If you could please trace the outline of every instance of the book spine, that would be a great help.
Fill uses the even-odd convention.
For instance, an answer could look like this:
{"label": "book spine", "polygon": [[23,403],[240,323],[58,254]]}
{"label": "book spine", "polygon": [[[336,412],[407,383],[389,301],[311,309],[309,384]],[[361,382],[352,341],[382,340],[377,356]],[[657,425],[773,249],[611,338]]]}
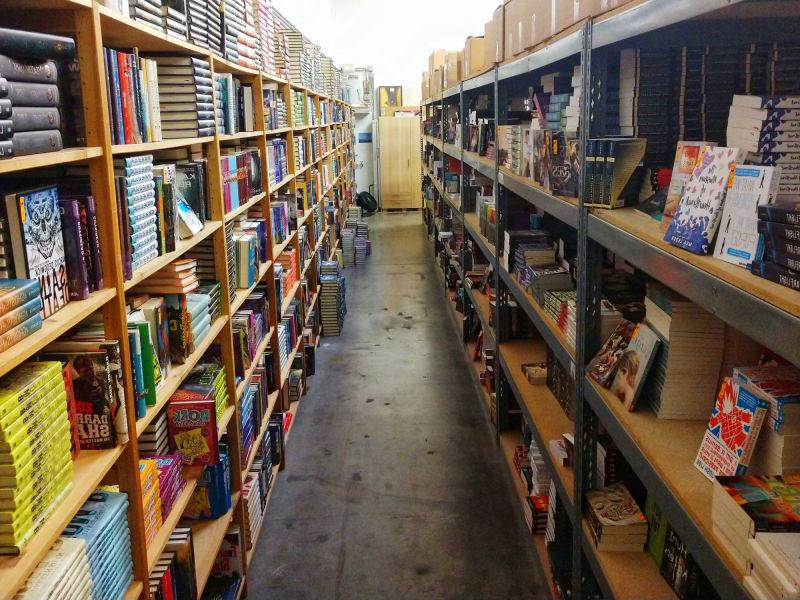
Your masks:
{"label": "book spine", "polygon": [[97,290],[94,275],[94,269],[92,253],[90,249],[90,242],[88,232],[88,223],[86,209],[84,204],[78,201],[79,214],[80,220],[80,240],[83,246],[83,255],[85,268],[87,273],[89,292],[93,292]]}
{"label": "book spine", "polygon": [[37,295],[15,309],[5,313],[0,318],[0,334],[3,334],[31,318],[40,313],[42,307],[41,298]]}
{"label": "book spine", "polygon": [[62,229],[68,277],[68,287],[70,300],[85,300],[89,295],[88,275],[86,268],[86,252],[83,246],[83,240],[80,230],[80,218],[78,202],[73,200],[60,201],[60,207],[62,222]]}
{"label": "book spine", "polygon": [[58,81],[58,70],[55,62],[51,60],[40,62],[21,62],[0,53],[0,76],[12,81],[23,82],[56,84]]}
{"label": "book spine", "polygon": [[162,141],[161,111],[158,88],[158,81],[155,61],[148,59],[146,62],[149,74],[148,83],[151,107],[153,111],[152,117],[153,127],[153,141]]}
{"label": "book spine", "polygon": [[98,290],[104,288],[104,276],[101,258],[100,248],[99,231],[95,201],[93,196],[86,196],[85,203],[88,233],[95,286]]}
{"label": "book spine", "polygon": [[43,321],[40,314],[37,314],[1,335],[0,336],[0,352],[6,350],[37,331],[41,328]]}
{"label": "book spine", "polygon": [[0,28],[0,53],[14,56],[19,55],[33,58],[54,59],[72,59],[75,54],[75,42],[71,38],[27,31],[10,29]]}
{"label": "book spine", "polygon": [[117,176],[115,180],[118,202],[118,220],[122,235],[120,235],[120,249],[123,262],[123,268],[125,280],[130,280],[132,277],[132,273],[130,243],[130,233],[127,203],[127,196],[124,187],[123,178]]}
{"label": "book spine", "polygon": [[131,53],[127,55],[127,60],[129,65],[129,69],[131,88],[131,105],[133,113],[133,122],[135,143],[144,143],[145,137],[143,125],[141,95],[139,81],[139,74],[138,53]]}
{"label": "book spine", "polygon": [[138,65],[140,99],[142,107],[142,113],[144,129],[143,130],[143,138],[148,142],[153,142],[152,131],[152,124],[150,119],[151,113],[149,90],[145,60],[139,58]]}
{"label": "book spine", "polygon": [[117,52],[117,56],[119,73],[119,93],[121,101],[121,112],[124,136],[124,144],[130,144],[135,143],[132,106],[131,85],[130,71],[128,63],[128,55],[122,52]]}
{"label": "book spine", "polygon": [[60,102],[59,88],[55,85],[35,83],[13,82],[8,82],[9,91],[8,98],[13,106],[48,107],[58,107]]}
{"label": "book spine", "polygon": [[11,101],[7,98],[2,98],[0,101],[0,119],[6,120],[11,119],[12,113],[12,106]]}
{"label": "book spine", "polygon": [[791,270],[794,271],[800,271],[800,257],[794,256],[790,256],[781,252],[776,251],[773,247],[769,252],[770,260],[776,264]]}
{"label": "book spine", "polygon": [[796,206],[792,208],[786,208],[776,205],[763,205],[758,207],[758,218],[763,221],[774,222],[796,226],[800,226],[800,206]]}
{"label": "book spine", "polygon": [[167,252],[171,252],[175,251],[178,239],[177,232],[176,196],[174,182],[164,183],[164,223],[165,229],[164,231],[165,245]]}
{"label": "book spine", "polygon": [[11,120],[14,132],[37,131],[51,129],[59,129],[61,125],[59,110],[56,108],[43,107],[45,108],[29,107],[15,107],[12,111],[12,115]]}
{"label": "book spine", "polygon": [[109,74],[109,90],[111,101],[110,107],[113,125],[114,143],[118,145],[125,144],[125,137],[124,116],[120,70],[119,53],[112,49],[107,49],[107,66]]}
{"label": "book spine", "polygon": [[19,286],[4,291],[0,290],[0,313],[5,314],[29,302],[35,298],[40,298],[40,290],[38,281],[34,279],[25,279],[23,280],[18,280]]}
{"label": "book spine", "polygon": [[799,274],[781,266],[766,262],[754,261],[751,267],[752,273],[758,276],[795,290],[800,291],[800,274]]}
{"label": "book spine", "polygon": [[0,120],[0,140],[10,140],[13,136],[14,131],[13,124],[12,120]]}
{"label": "book spine", "polygon": [[64,147],[60,130],[46,130],[44,131],[34,131],[18,133],[14,134],[12,140],[4,143],[11,143],[13,155],[20,156],[59,151]]}

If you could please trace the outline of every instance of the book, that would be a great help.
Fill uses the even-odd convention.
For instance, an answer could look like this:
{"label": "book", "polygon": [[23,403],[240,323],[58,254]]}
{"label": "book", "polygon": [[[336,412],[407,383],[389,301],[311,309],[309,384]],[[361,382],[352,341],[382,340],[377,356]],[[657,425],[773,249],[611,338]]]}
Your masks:
{"label": "book", "polygon": [[0,28],[0,53],[17,57],[25,57],[33,59],[65,59],[72,58],[75,53],[75,43],[73,39],[66,37],[28,31]]}
{"label": "book", "polygon": [[729,178],[733,166],[743,161],[744,153],[737,148],[715,147],[705,147],[698,157],[695,167],[686,184],[674,217],[667,228],[664,239],[671,244],[698,254],[708,254],[710,250],[721,216]]}
{"label": "book", "polygon": [[636,325],[625,351],[620,358],[612,384],[610,389],[622,402],[629,411],[634,411],[643,386],[657,353],[660,343],[659,337],[645,323]]}
{"label": "book", "polygon": [[748,269],[756,257],[759,242],[757,212],[759,206],[772,204],[776,197],[780,180],[780,167],[748,166],[736,166],[729,183],[722,215],[720,232],[715,245],[714,256],[720,259]]}
{"label": "book", "polygon": [[68,303],[69,297],[67,268],[58,199],[58,192],[56,186],[48,186],[25,192],[8,194],[5,198],[6,213],[16,276],[20,278],[34,278],[39,280],[41,298],[43,306],[42,317],[46,319]]}
{"label": "book", "polygon": [[617,327],[595,356],[589,363],[587,367],[589,376],[604,387],[609,387],[614,379],[621,359],[627,348],[638,325],[624,319]]}
{"label": "book", "polygon": [[662,226],[662,231],[666,231],[669,224],[674,217],[683,194],[684,188],[694,169],[701,152],[706,147],[715,147],[716,143],[701,141],[679,141],[678,143],[665,205],[663,213]]}
{"label": "book", "polygon": [[643,551],[646,542],[648,526],[646,519],[625,485],[621,483],[616,483],[601,489],[586,491],[586,508],[588,525],[594,541],[599,550],[606,551]]}
{"label": "book", "polygon": [[215,403],[213,399],[208,399],[199,393],[179,390],[171,398],[167,410],[170,444],[170,448],[182,456],[184,465],[188,466],[197,465],[216,465],[219,461],[219,454]]}
{"label": "book", "polygon": [[746,472],[768,408],[768,403],[749,392],[745,387],[729,378],[725,378],[722,384],[694,464],[707,478],[712,479],[716,476],[729,475],[741,475]]}
{"label": "book", "polygon": [[758,208],[758,219],[763,221],[787,224],[795,226],[800,226],[800,202],[785,201],[781,201],[770,205],[760,205]]}
{"label": "book", "polygon": [[774,282],[800,292],[800,272],[788,268],[774,263],[755,260],[752,262],[750,270],[754,275]]}
{"label": "book", "polygon": [[715,476],[712,494],[712,519],[726,527],[726,536],[731,542],[745,544],[747,539],[755,537],[759,532],[800,532],[800,476],[768,476],[745,475],[741,476]]}
{"label": "book", "polygon": [[67,267],[69,296],[71,300],[83,300],[89,297],[89,275],[87,271],[87,255],[88,249],[84,247],[81,225],[80,207],[77,201],[61,199],[58,204],[61,217],[63,242]]}
{"label": "book", "polygon": [[769,597],[787,599],[795,599],[800,597],[800,578],[798,574],[800,570],[800,551],[798,547],[800,536],[790,533],[758,533],[755,538],[748,540],[750,558],[752,562],[752,573],[766,589]]}
{"label": "book", "polygon": [[0,314],[4,314],[13,310],[25,304],[31,300],[38,297],[41,303],[39,281],[36,279],[0,279]]}

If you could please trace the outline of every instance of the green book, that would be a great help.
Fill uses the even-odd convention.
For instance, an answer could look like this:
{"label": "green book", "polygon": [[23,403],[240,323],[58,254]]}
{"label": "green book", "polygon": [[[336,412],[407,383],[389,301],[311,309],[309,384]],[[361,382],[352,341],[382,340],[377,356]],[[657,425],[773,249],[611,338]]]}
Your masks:
{"label": "green book", "polygon": [[645,517],[648,523],[648,532],[646,548],[660,570],[662,562],[668,527],[668,522],[649,493],[645,503]]}

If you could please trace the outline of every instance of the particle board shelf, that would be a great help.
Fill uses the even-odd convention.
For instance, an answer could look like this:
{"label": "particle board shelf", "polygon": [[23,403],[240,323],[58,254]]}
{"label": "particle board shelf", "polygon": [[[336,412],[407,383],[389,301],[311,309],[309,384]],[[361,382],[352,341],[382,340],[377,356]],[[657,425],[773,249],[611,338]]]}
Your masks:
{"label": "particle board shelf", "polygon": [[282,188],[290,183],[294,180],[295,175],[291,173],[285,177],[274,185],[269,185],[269,193],[272,194],[278,191]]}
{"label": "particle board shelf", "polygon": [[490,241],[481,233],[479,217],[476,213],[466,212],[464,215],[464,224],[466,228],[476,242],[484,255],[491,265],[496,268],[497,263],[494,243]]}
{"label": "particle board shelf", "polygon": [[267,194],[263,192],[254,196],[244,204],[241,205],[236,209],[226,214],[224,220],[226,223],[231,221],[240,215],[244,213],[246,214],[248,210],[262,201],[267,195]]}
{"label": "particle board shelf", "polygon": [[[517,445],[521,445],[519,433],[515,431],[503,432],[499,435],[500,445],[515,488],[517,499],[524,512],[527,499],[527,491],[521,480],[519,472],[514,464],[514,457]],[[549,598],[553,599],[555,586],[552,577],[550,563],[543,534],[530,535],[543,574],[548,584]]]}
{"label": "particle board shelf", "polygon": [[292,287],[288,294],[284,297],[283,302],[281,308],[281,318],[285,315],[290,306],[292,301],[296,298],[297,293],[300,288],[300,281],[297,281]]}
{"label": "particle board shelf", "polygon": [[157,400],[155,405],[147,407],[145,416],[136,421],[136,434],[138,438],[167,404],[170,398],[180,386],[191,371],[198,363],[222,330],[227,321],[227,316],[222,315],[213,322],[207,335],[188,358],[184,364],[180,365],[172,364],[168,375],[157,390]]}
{"label": "particle board shelf", "polygon": [[235,314],[240,309],[242,305],[253,292],[258,285],[262,282],[264,278],[270,270],[272,266],[273,262],[269,260],[259,266],[259,271],[256,275],[254,283],[248,288],[237,288],[235,297],[231,302],[231,315]]}
{"label": "particle board shelf", "polygon": [[179,240],[176,245],[176,249],[173,251],[155,258],[133,273],[133,277],[124,283],[124,290],[129,291],[166,266],[171,263],[196,246],[212,234],[221,227],[221,221],[206,221],[204,228],[194,236],[185,240]]}
{"label": "particle board shelf", "polygon": [[495,178],[495,165],[494,161],[484,156],[481,156],[477,153],[464,150],[463,153],[463,161],[465,163],[484,176],[494,180]]}
{"label": "particle board shelf", "polygon": [[148,573],[152,572],[172,533],[177,525],[195,490],[198,483],[199,474],[193,474],[187,478],[184,487],[177,497],[168,516],[167,516],[158,532],[151,542],[147,549],[148,565]]}
{"label": "particle board shelf", "polygon": [[[757,341],[764,344],[796,364],[800,364],[800,346],[794,337],[786,333],[800,329],[800,302],[797,291],[752,275],[748,270],[708,256],[700,256],[678,248],[664,241],[659,222],[632,208],[594,211],[589,218],[589,236],[608,249],[619,254],[631,263]],[[758,315],[758,318],[742,318],[742,315]]]}
{"label": "particle board shelf", "polygon": [[513,173],[505,167],[500,167],[500,171],[498,176],[499,182],[502,186],[565,223],[573,227],[577,227],[578,221],[578,214],[577,199],[553,195],[537,184],[533,179],[520,176]]}
{"label": "particle board shelf", "polygon": [[546,385],[533,385],[529,383],[521,368],[525,363],[546,361],[546,344],[533,340],[513,340],[500,343],[498,352],[500,363],[520,407],[531,429],[556,485],[559,496],[564,503],[571,518],[574,512],[574,473],[571,467],[565,467],[553,456],[548,441],[561,439],[563,433],[574,433],[574,425],[569,419],[555,397]]}
{"label": "particle board shelf", "polygon": [[595,573],[601,573],[598,582],[606,597],[618,600],[676,600],[677,596],[661,576],[655,563],[647,552],[618,552],[598,551],[592,540],[588,525],[582,521],[582,546],[589,563],[593,566]]}
{"label": "particle board shelf", "polygon": [[206,137],[182,138],[153,142],[134,144],[122,144],[112,145],[112,154],[120,155],[150,153],[177,148],[188,147],[214,142],[214,136]]}
{"label": "particle board shelf", "polygon": [[483,87],[494,84],[495,78],[495,69],[493,66],[486,70],[468,79],[465,79],[462,83],[462,88],[465,93]]}
{"label": "particle board shelf", "polygon": [[244,376],[237,386],[236,393],[237,401],[242,398],[245,388],[249,383],[259,363],[259,359],[264,353],[271,342],[275,328],[270,328],[258,346],[255,352],[255,357],[251,365],[244,374]]}
{"label": "particle board shelf", "polygon": [[82,161],[102,156],[102,148],[98,147],[86,147],[82,148],[69,148],[54,152],[44,153],[25,156],[21,156],[0,160],[0,175],[5,175],[22,171],[39,168],[48,167]]}
{"label": "particle board shelf", "polygon": [[464,288],[477,312],[484,332],[490,339],[492,344],[494,344],[495,337],[493,325],[491,323],[491,303],[489,297],[477,289],[474,289],[465,284]]}
{"label": "particle board shelf", "polygon": [[521,307],[543,337],[560,362],[570,373],[574,372],[575,351],[574,347],[568,340],[566,336],[559,328],[557,324],[538,302],[522,288],[514,275],[510,274],[501,264],[497,269],[502,279],[513,296],[517,304]]}
{"label": "particle board shelf", "polygon": [[[279,465],[272,466],[272,476],[271,483],[263,509],[264,519],[266,519],[266,516],[272,494],[276,484],[279,470]],[[257,542],[263,526],[263,519],[261,524],[253,537],[253,543],[251,549],[246,551],[246,563],[248,567],[254,556],[257,546]]]}
{"label": "particle board shelf", "polygon": [[105,288],[89,295],[86,300],[69,302],[61,309],[43,321],[41,328],[35,332],[25,337],[23,341],[0,353],[0,376],[3,376],[39,351],[45,346],[58,338],[77,325],[93,313],[99,310],[108,302],[116,296],[116,290],[112,288]]}
{"label": "particle board shelf", "polygon": [[242,472],[242,478],[243,480],[249,471],[258,452],[258,449],[268,429],[269,420],[268,418],[273,412],[277,398],[277,394],[270,394],[268,397],[268,404],[265,419],[262,424],[261,430],[251,446],[249,455]]}
{"label": "particle board shelf", "polygon": [[717,541],[711,530],[711,511],[713,484],[693,464],[706,427],[706,422],[702,421],[658,419],[647,407],[641,406],[634,412],[628,412],[613,394],[587,377],[585,381],[586,400],[660,508],[665,517],[686,545],[693,550],[693,555],[714,586],[739,591],[741,599],[747,597],[741,587],[742,573],[723,545]]}
{"label": "particle board shelf", "polygon": [[187,521],[183,524],[192,528],[193,544],[195,558],[195,571],[198,596],[202,594],[225,535],[230,524],[240,496],[240,492],[235,492],[232,496],[231,509],[224,515],[215,520],[195,521]]}
{"label": "particle board shelf", "polygon": [[73,477],[72,488],[28,544],[20,556],[0,556],[0,598],[9,599],[23,586],[27,578],[48,552],[52,545],[86,500],[112,468],[124,450],[124,445],[112,449],[99,451],[83,450],[73,462]]}
{"label": "particle board shelf", "polygon": [[236,141],[246,139],[258,138],[264,135],[264,131],[260,130],[255,131],[249,131],[240,132],[232,134],[219,134],[218,137],[220,142],[231,141]]}
{"label": "particle board shelf", "polygon": [[284,128],[279,128],[271,130],[267,130],[263,133],[267,136],[278,135],[286,133],[292,131],[292,127],[282,127]]}

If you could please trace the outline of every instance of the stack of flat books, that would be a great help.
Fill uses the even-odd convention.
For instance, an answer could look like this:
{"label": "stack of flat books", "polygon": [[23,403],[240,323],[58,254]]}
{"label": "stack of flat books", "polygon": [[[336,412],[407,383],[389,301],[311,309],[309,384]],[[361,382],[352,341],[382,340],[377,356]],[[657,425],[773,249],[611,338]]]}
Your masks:
{"label": "stack of flat books", "polygon": [[167,35],[179,38],[185,40],[188,34],[186,4],[186,0],[161,0],[161,8],[162,26]]}
{"label": "stack of flat books", "polygon": [[339,263],[335,261],[322,261],[320,265],[320,316],[324,335],[328,336],[339,335],[343,324],[346,308],[344,300],[345,292],[345,280],[339,269]]}
{"label": "stack of flat books", "polygon": [[139,450],[140,456],[151,457],[167,455],[169,451],[169,444],[166,412],[162,411],[148,426],[139,437]]}
{"label": "stack of flat books", "polygon": [[163,26],[160,0],[128,0],[130,17],[136,21],[143,24],[156,29],[163,30]]}
{"label": "stack of flat books", "polygon": [[43,306],[40,294],[39,280],[33,279],[7,279],[0,281],[0,313],[7,316],[0,325],[0,351],[4,351],[41,328],[42,324],[41,310]]}
{"label": "stack of flat books", "polygon": [[209,17],[211,12],[219,12],[214,10],[206,0],[187,0],[188,34],[188,38],[190,42],[204,48],[210,48],[209,32],[210,30],[210,21]]}
{"label": "stack of flat books", "polygon": [[156,461],[151,459],[145,459],[139,461],[139,468],[142,492],[142,505],[145,527],[145,541],[148,546],[151,543],[163,524],[162,517],[158,472]]}
{"label": "stack of flat books", "polygon": [[[154,56],[158,68],[159,82],[158,95],[161,108],[161,124],[163,139],[189,138],[213,136],[215,128],[211,72],[209,62],[196,57],[184,56]],[[163,81],[165,77],[177,82],[168,84]]]}
{"label": "stack of flat books", "polygon": [[186,481],[182,475],[181,458],[179,455],[160,455],[154,457],[158,472],[158,481],[159,495],[161,503],[161,509],[162,519],[166,519],[172,510],[175,501],[185,485]]}
{"label": "stack of flat books", "polygon": [[89,576],[89,564],[86,552],[86,543],[83,539],[60,537],[53,545],[28,578],[23,588],[14,596],[15,600],[38,600],[42,598],[54,598],[59,597],[77,600],[92,600],[92,582]]}
{"label": "stack of flat books", "polygon": [[617,483],[605,488],[586,491],[587,511],[586,517],[593,540],[598,550],[603,551],[636,552],[643,551],[647,540],[648,522],[623,482]]}
{"label": "stack of flat books", "polygon": [[135,288],[140,293],[165,294],[187,294],[197,289],[199,282],[196,273],[197,264],[195,260],[186,258],[176,260],[162,268]]}
{"label": "stack of flat books", "polygon": [[122,216],[120,225],[123,241],[123,268],[126,279],[130,279],[134,273],[147,263],[158,256],[159,251],[158,218],[152,155],[140,155],[114,160],[115,179],[117,198],[122,207]]}
{"label": "stack of flat books", "polygon": [[[757,227],[760,234],[759,252],[755,261],[751,264],[751,272],[755,275],[795,290],[800,290],[800,203],[796,199],[785,201],[769,206],[758,206],[758,222]],[[800,181],[791,174],[791,167],[800,167],[800,164],[783,166],[784,177]],[[800,159],[800,154],[795,155]]]}

